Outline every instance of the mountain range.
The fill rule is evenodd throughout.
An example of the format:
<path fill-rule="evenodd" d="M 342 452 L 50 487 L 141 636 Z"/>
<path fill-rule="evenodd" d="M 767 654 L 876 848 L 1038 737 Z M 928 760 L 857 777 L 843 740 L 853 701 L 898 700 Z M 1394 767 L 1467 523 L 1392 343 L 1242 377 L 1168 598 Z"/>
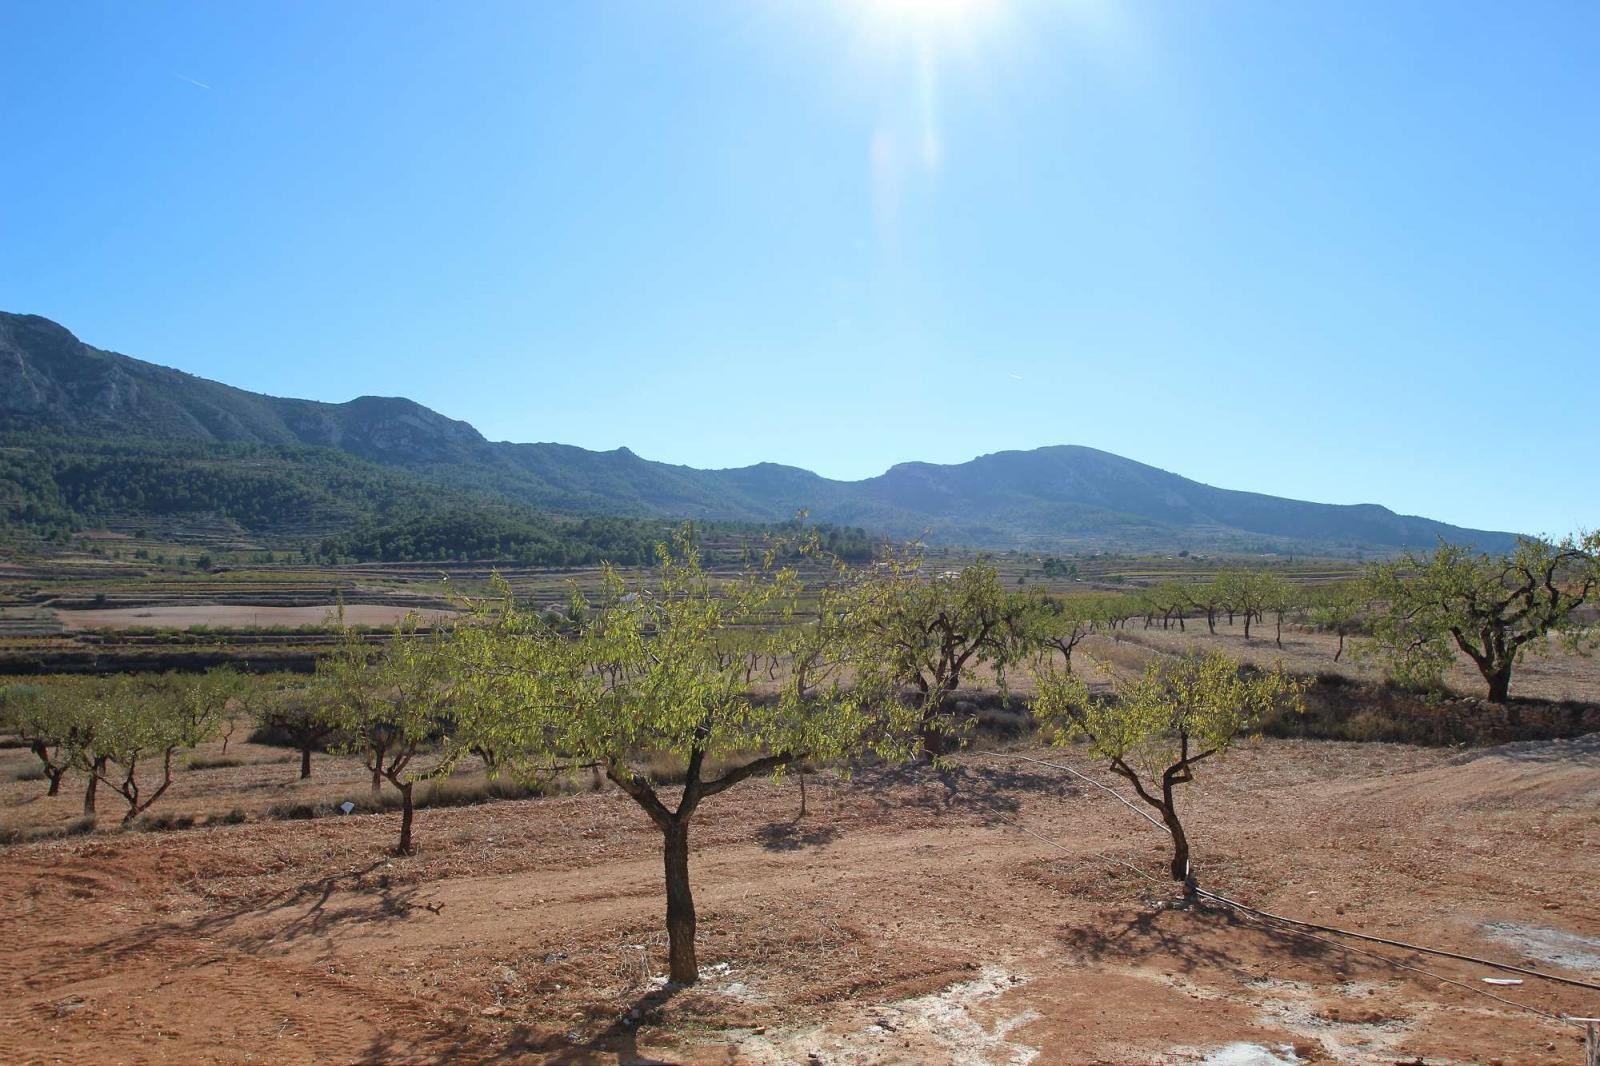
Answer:
<path fill-rule="evenodd" d="M 213 474 L 232 465 L 292 481 L 305 469 L 340 463 L 341 476 L 366 478 L 377 498 L 387 491 L 501 502 L 559 515 L 626 515 L 779 523 L 805 509 L 814 521 L 862 527 L 888 536 L 991 548 L 1270 551 L 1348 555 L 1433 547 L 1440 538 L 1500 551 L 1514 544 L 1513 534 L 1461 528 L 1373 505 L 1328 505 L 1218 488 L 1093 448 L 1067 445 L 985 455 L 962 464 L 903 463 L 864 481 L 835 481 L 803 469 L 767 463 L 732 469 L 705 470 L 650 461 L 625 448 L 601 452 L 560 444 L 490 442 L 466 422 L 451 419 L 409 399 L 366 396 L 336 404 L 258 394 L 85 344 L 64 327 L 40 316 L 0 313 L 0 436 L 11 458 L 12 481 L 40 486 L 46 456 L 78 448 L 149 450 L 150 462 L 206 463 Z M 83 488 L 83 464 L 54 463 L 51 476 L 64 499 L 117 499 L 137 510 L 111 486 Z M 321 527 L 373 516 L 340 512 L 331 496 L 319 513 Z M 305 513 L 291 508 L 271 517 L 281 525 L 323 507 L 309 488 Z"/>

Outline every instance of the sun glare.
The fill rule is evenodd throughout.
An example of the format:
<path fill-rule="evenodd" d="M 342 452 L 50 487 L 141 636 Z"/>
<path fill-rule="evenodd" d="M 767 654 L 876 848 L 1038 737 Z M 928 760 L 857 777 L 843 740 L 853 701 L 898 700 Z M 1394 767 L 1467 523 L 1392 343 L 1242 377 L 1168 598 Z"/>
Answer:
<path fill-rule="evenodd" d="M 996 0 L 857 0 L 876 19 L 905 26 L 954 29 L 964 28 L 996 5 Z"/>

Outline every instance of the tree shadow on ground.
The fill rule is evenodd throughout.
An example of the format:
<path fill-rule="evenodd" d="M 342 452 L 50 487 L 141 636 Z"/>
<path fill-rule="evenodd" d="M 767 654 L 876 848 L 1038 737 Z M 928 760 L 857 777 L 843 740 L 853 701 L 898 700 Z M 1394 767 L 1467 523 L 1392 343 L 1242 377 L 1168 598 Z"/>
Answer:
<path fill-rule="evenodd" d="M 825 847 L 840 836 L 839 829 L 826 825 L 801 826 L 797 821 L 774 821 L 760 827 L 755 832 L 755 837 L 765 850 L 776 852 L 790 852 L 804 849 Z"/>
<path fill-rule="evenodd" d="M 1281 957 L 1299 963 L 1315 963 L 1329 971 L 1347 973 L 1360 961 L 1354 954 L 1338 946 L 1309 939 L 1290 930 L 1246 920 L 1230 908 L 1199 905 L 1189 909 L 1154 907 L 1133 914 L 1125 920 L 1070 927 L 1057 935 L 1059 944 L 1085 962 L 1100 964 L 1109 962 L 1140 964 L 1191 975 L 1203 970 L 1221 972 L 1245 984 L 1273 975 L 1273 966 L 1262 958 Z"/>
<path fill-rule="evenodd" d="M 530 1060 L 553 1066 L 586 1066 L 599 1062 L 614 1062 L 619 1066 L 671 1066 L 679 1060 L 648 1055 L 639 1049 L 639 1028 L 659 1023 L 659 1011 L 683 989 L 669 984 L 641 994 L 599 1031 L 583 1037 L 576 1028 L 564 1034 L 523 1024 L 482 1032 L 462 1027 L 423 1039 L 424 1049 L 391 1034 L 383 1034 L 370 1043 L 362 1057 L 363 1062 L 418 1062 L 420 1051 L 425 1061 L 454 1062 L 498 1062 Z"/>
<path fill-rule="evenodd" d="M 944 769 L 920 761 L 912 764 L 874 769 L 856 774 L 856 781 L 882 810 L 917 809 L 964 815 L 985 828 L 1009 824 L 1022 809 L 1022 798 L 1063 799 L 1078 797 L 1084 790 L 1061 774 L 965 762 Z"/>
<path fill-rule="evenodd" d="M 419 913 L 440 915 L 443 905 L 426 903 L 418 898 L 420 885 L 395 886 L 387 875 L 371 876 L 388 860 L 378 859 L 362 869 L 316 878 L 233 909 L 188 920 L 162 922 L 115 935 L 84 949 L 87 956 L 116 962 L 152 950 L 160 950 L 174 938 L 202 939 L 225 936 L 229 947 L 249 951 L 327 933 L 345 925 L 404 921 Z M 257 927 L 247 932 L 239 927 L 247 920 Z"/>

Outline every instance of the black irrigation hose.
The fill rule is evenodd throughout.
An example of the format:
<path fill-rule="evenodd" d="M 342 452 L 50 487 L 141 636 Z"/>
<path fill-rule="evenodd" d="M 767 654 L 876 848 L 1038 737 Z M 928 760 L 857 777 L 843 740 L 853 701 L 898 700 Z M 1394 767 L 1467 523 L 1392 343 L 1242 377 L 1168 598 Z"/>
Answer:
<path fill-rule="evenodd" d="M 1600 992 L 1600 984 L 1542 972 L 1475 956 L 1394 940 L 1290 918 L 1257 909 L 1204 889 L 1196 889 L 1198 894 L 1235 909 L 1292 926 L 1319 931 L 1432 955 L 1459 960 L 1509 972 L 1560 983 Z"/>
<path fill-rule="evenodd" d="M 1433 980 L 1458 987 L 1498 1002 L 1542 1017 L 1553 1021 L 1576 1024 L 1576 1020 L 1493 993 L 1474 985 L 1405 963 L 1377 951 L 1346 945 L 1295 927 L 1304 924 L 1285 919 L 1279 919 L 1289 924 L 1285 932 L 1316 942 L 1374 958 L 1390 966 L 1416 973 Z M 1240 911 L 1246 918 L 1263 926 L 1271 927 L 1272 923 L 1259 916 L 1265 913 L 1227 901 L 1213 894 L 1201 890 L 1199 894 L 1224 902 Z"/>

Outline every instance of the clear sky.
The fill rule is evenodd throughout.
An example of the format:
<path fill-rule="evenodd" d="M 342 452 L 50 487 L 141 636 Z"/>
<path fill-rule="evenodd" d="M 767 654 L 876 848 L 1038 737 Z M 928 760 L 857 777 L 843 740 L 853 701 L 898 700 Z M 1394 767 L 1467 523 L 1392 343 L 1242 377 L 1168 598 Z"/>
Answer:
<path fill-rule="evenodd" d="M 1600 4 L 938 0 L 375 2 L 88 3 L 0 0 L 0 308 L 49 315 L 92 343 L 258 391 L 338 401 L 362 394 L 406 395 L 504 440 L 566 442 L 704 467 L 778 461 L 855 479 L 908 459 L 954 462 L 992 451 L 1067 442 L 1099 447 L 1215 484 L 1330 502 L 1372 502 L 1473 526 L 1556 533 L 1600 523 Z"/>

